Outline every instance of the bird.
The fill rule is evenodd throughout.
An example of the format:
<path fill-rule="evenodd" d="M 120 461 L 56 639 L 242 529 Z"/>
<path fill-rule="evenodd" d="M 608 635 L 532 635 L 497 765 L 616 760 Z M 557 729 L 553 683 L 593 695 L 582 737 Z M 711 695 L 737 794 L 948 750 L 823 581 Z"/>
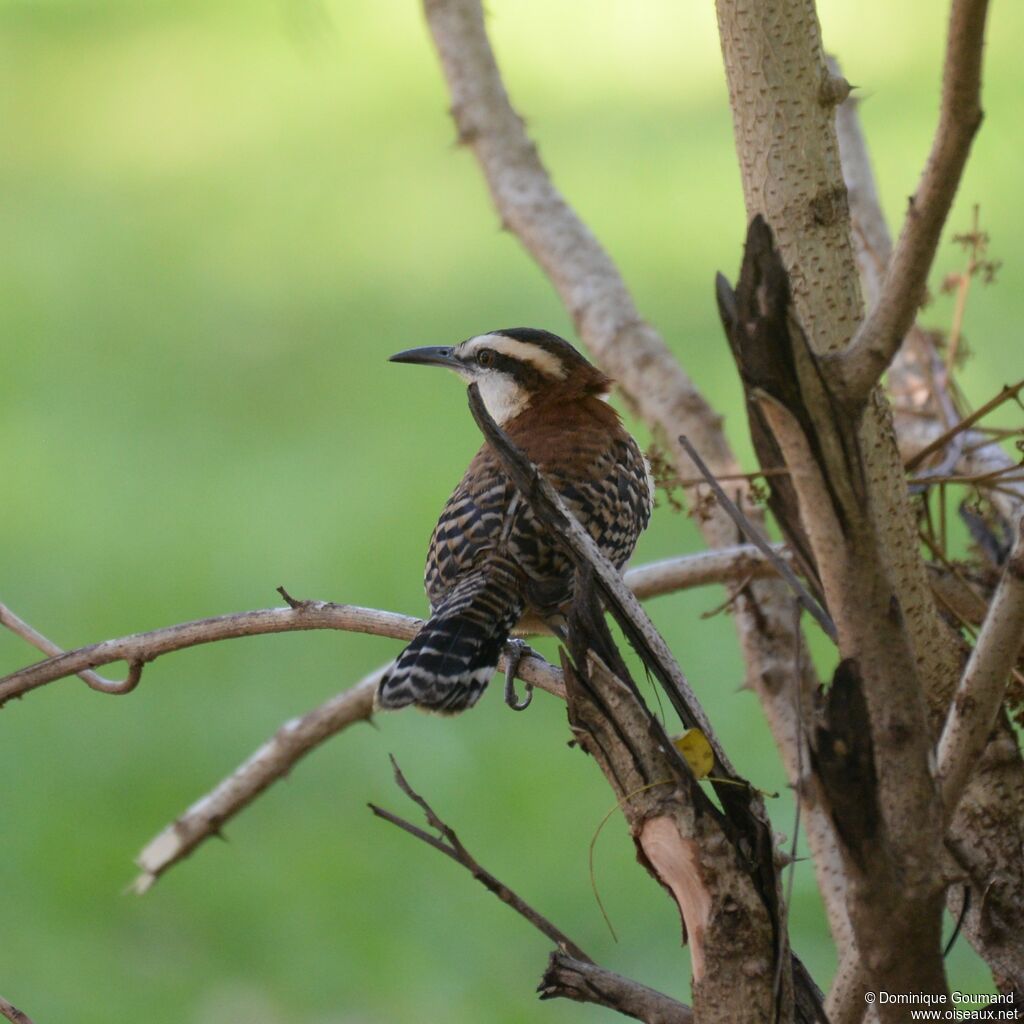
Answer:
<path fill-rule="evenodd" d="M 574 568 L 556 538 L 539 522 L 486 442 L 472 459 L 462 479 L 446 503 L 429 542 L 424 581 L 431 609 L 430 617 L 382 677 L 375 693 L 375 708 L 387 710 L 410 706 L 452 716 L 476 704 L 494 673 L 510 633 L 525 613 L 550 622 L 565 614 L 572 600 Z M 446 368 L 476 387 L 490 416 L 541 471 L 610 561 L 620 569 L 632 554 L 638 538 L 650 520 L 653 504 L 653 483 L 647 459 L 607 399 L 614 382 L 560 336 L 535 328 L 507 328 L 474 336 L 451 347 L 434 346 L 408 349 L 390 357 L 390 362 Z M 516 705 L 509 673 L 505 701 Z"/>

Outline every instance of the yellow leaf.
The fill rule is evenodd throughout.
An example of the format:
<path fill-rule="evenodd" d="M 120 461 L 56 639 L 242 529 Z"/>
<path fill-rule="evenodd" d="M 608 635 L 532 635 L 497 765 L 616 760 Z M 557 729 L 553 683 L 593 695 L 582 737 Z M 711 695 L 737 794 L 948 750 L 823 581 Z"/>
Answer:
<path fill-rule="evenodd" d="M 711 771 L 714 764 L 714 755 L 711 745 L 701 730 L 696 728 L 690 728 L 680 736 L 673 739 L 673 744 L 677 750 L 683 757 L 697 779 L 704 779 Z"/>

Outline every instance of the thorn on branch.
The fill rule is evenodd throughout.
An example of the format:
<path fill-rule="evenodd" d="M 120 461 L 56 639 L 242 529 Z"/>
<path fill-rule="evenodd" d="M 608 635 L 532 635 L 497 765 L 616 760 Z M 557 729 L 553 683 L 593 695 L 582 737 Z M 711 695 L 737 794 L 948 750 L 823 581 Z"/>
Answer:
<path fill-rule="evenodd" d="M 848 98 L 854 87 L 840 74 L 833 74 L 826 71 L 822 78 L 818 98 L 820 103 L 824 108 L 837 106 Z"/>
<path fill-rule="evenodd" d="M 305 607 L 308 607 L 311 602 L 307 600 L 302 600 L 294 598 L 283 585 L 276 588 L 276 590 L 281 596 L 289 607 L 295 610 L 300 610 Z"/>

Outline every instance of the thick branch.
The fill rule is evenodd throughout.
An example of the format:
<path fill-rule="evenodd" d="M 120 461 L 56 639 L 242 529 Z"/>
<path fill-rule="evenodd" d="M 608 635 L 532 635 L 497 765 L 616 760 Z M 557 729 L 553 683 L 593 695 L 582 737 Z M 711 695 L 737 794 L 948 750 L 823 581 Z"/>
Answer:
<path fill-rule="evenodd" d="M 693 478 L 693 468 L 677 439 L 686 434 L 719 478 L 740 469 L 726 440 L 721 421 L 653 328 L 642 319 L 624 281 L 604 249 L 554 185 L 507 94 L 487 38 L 481 0 L 424 0 L 425 15 L 442 63 L 460 141 L 470 148 L 478 161 L 503 224 L 512 231 L 553 282 L 582 339 L 650 429 L 667 445 L 680 479 Z M 798 745 L 804 726 L 796 720 L 795 707 L 810 708 L 818 682 L 809 659 L 799 679 L 791 677 L 796 643 L 787 591 L 778 579 L 755 580 L 737 597 L 733 607 L 749 686 L 759 697 L 791 784 L 798 787 Z M 740 539 L 730 518 L 716 507 L 697 521 L 709 547 L 733 546 Z M 816 852 L 835 848 L 828 822 L 809 798 L 803 812 L 809 839 Z M 749 485 L 742 480 L 732 490 L 750 517 L 763 522 L 763 514 L 749 499 Z M 836 883 L 823 887 L 835 931 L 842 931 L 835 899 Z"/>
<path fill-rule="evenodd" d="M 952 816 L 969 776 L 976 767 L 987 742 L 1003 699 L 1009 674 L 1019 657 L 1024 636 L 1024 521 L 1017 526 L 1017 537 L 953 702 L 938 747 L 938 773 L 942 796 L 947 815 Z"/>
<path fill-rule="evenodd" d="M 848 397 L 864 402 L 898 350 L 921 305 L 930 268 L 974 138 L 983 118 L 980 101 L 983 43 L 988 0 L 953 0 L 947 37 L 940 116 L 933 144 L 917 189 L 912 199 L 876 304 L 841 357 L 838 366 Z"/>
<path fill-rule="evenodd" d="M 989 965 L 1002 990 L 1024 991 L 1024 948 L 1016 922 L 1024 918 L 1020 852 L 1024 838 L 1024 767 L 1010 725 L 1003 716 L 973 774 L 947 835 L 947 847 L 957 856 L 949 871 L 970 878 L 970 908 L 964 923 L 964 934 Z M 894 398 L 897 433 L 906 459 L 945 433 L 960 417 L 950 395 L 944 369 L 931 333 L 913 326 L 889 371 L 888 384 Z M 875 305 L 891 252 L 891 241 L 878 200 L 870 161 L 852 97 L 838 109 L 836 123 L 849 197 L 858 266 L 869 308 Z M 1008 472 L 1016 463 L 995 439 L 974 431 L 965 432 L 954 467 L 966 477 Z M 855 969 L 856 956 L 844 956 L 829 998 L 829 1014 L 836 1024 L 860 1020 L 864 1007 L 865 971 Z M 936 571 L 929 574 L 940 607 L 953 607 L 960 618 L 980 626 L 986 603 L 951 574 Z M 962 668 L 959 651 L 953 658 L 954 673 L 929 669 L 921 674 L 927 686 L 933 728 L 942 730 Z M 997 510 L 1010 522 L 1018 520 L 1024 507 L 1024 483 L 1005 482 L 989 495 Z M 957 914 L 963 898 L 958 887 L 947 893 L 947 905 Z M 924 650 L 934 653 L 940 647 L 929 640 Z"/>
<path fill-rule="evenodd" d="M 837 403 L 792 310 L 787 275 L 766 223 L 758 216 L 750 226 L 740 278 L 735 294 L 722 282 L 724 320 L 747 394 L 757 402 L 780 448 L 799 499 L 799 514 L 814 553 L 844 661 L 828 701 L 844 699 L 826 730 L 819 730 L 817 773 L 824 783 L 855 886 L 848 904 L 861 952 L 872 950 L 878 986 L 889 991 L 944 990 L 939 941 L 941 883 L 939 878 L 940 834 L 937 819 L 937 793 L 927 765 L 930 751 L 926 706 L 900 600 L 887 567 L 881 535 L 865 498 L 864 482 L 870 463 L 856 425 Z M 865 808 L 873 802 L 878 823 L 866 832 L 849 808 Z M 839 731 L 856 708 L 863 727 L 848 735 Z M 893 917 L 908 922 L 907 934 L 881 923 Z M 848 770 L 851 759 L 861 766 L 862 783 Z"/>
<path fill-rule="evenodd" d="M 773 963 L 791 963 L 786 932 L 780 920 L 780 899 L 771 832 L 760 794 L 735 772 L 670 651 L 614 568 L 539 471 L 492 420 L 474 384 L 468 395 L 474 418 L 503 467 L 538 518 L 576 566 L 576 592 L 568 633 L 577 669 L 571 679 L 563 659 L 571 723 L 579 740 L 597 759 L 624 806 L 645 861 L 674 896 L 692 937 L 695 981 L 703 978 L 697 1008 L 710 1019 L 754 1019 L 777 999 L 783 1020 L 792 1015 L 793 971 L 781 971 L 782 989 L 773 989 Z M 714 752 L 713 784 L 724 811 L 724 825 L 638 696 L 589 593 L 592 585 L 650 672 L 661 684 L 686 726 L 700 728 Z M 739 961 L 751 965 L 746 987 L 723 989 L 723 965 Z M 816 1019 L 820 998 L 806 974 L 800 970 L 800 1006 L 809 1009 L 802 1019 Z M 707 950 L 718 965 L 703 973 L 702 966 Z M 727 924 L 726 907 L 733 907 L 739 916 Z M 672 785 L 672 793 L 656 795 L 650 790 Z M 738 872 L 735 857 L 745 866 Z"/>

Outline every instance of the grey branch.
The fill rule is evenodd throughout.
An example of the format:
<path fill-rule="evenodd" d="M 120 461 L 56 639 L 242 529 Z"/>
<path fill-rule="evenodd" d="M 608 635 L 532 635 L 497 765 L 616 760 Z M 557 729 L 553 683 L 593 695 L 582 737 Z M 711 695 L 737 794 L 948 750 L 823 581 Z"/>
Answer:
<path fill-rule="evenodd" d="M 358 683 L 304 715 L 283 724 L 274 735 L 229 776 L 188 808 L 178 819 L 166 827 L 142 849 L 135 862 L 141 870 L 129 889 L 139 895 L 149 890 L 160 875 L 185 858 L 204 841 L 220 833 L 223 826 L 273 783 L 288 774 L 300 759 L 331 737 L 354 723 L 369 720 L 373 711 L 373 699 L 377 684 L 390 663 L 366 676 Z"/>
<path fill-rule="evenodd" d="M 941 110 L 933 144 L 917 189 L 910 202 L 904 224 L 886 272 L 877 304 L 865 319 L 837 366 L 848 397 L 864 402 L 898 350 L 921 305 L 930 268 L 974 138 L 983 118 L 980 102 L 982 55 L 988 0 L 952 0 L 944 65 Z"/>
<path fill-rule="evenodd" d="M 1024 639 L 1024 521 L 1017 524 L 1017 537 L 992 600 L 982 628 L 956 693 L 938 745 L 938 776 L 947 816 L 952 817 L 963 790 L 986 745 L 1004 695 L 1009 674 L 1019 657 Z"/>

